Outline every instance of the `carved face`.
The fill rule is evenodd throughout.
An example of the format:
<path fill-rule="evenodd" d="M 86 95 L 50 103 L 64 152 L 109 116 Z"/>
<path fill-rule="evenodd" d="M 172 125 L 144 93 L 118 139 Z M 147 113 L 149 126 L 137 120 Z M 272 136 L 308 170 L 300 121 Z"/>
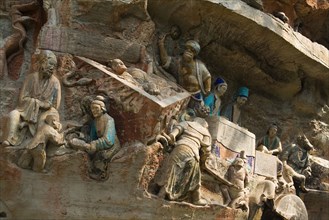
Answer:
<path fill-rule="evenodd" d="M 247 97 L 242 96 L 238 96 L 237 99 L 237 104 L 240 106 L 244 105 L 246 103 L 247 99 Z"/>
<path fill-rule="evenodd" d="M 216 91 L 218 95 L 219 96 L 220 96 L 224 95 L 227 90 L 227 84 L 221 84 L 217 86 L 216 87 Z"/>
<path fill-rule="evenodd" d="M 299 146 L 307 151 L 314 150 L 314 147 L 313 146 L 305 135 L 300 135 L 302 136 L 297 137 L 297 143 Z"/>
<path fill-rule="evenodd" d="M 52 57 L 48 56 L 47 56 L 41 60 L 40 70 L 39 68 L 41 75 L 42 73 L 45 78 L 49 78 L 53 73 L 56 68 L 57 63 Z"/>
<path fill-rule="evenodd" d="M 103 111 L 100 105 L 96 104 L 92 104 L 91 107 L 91 111 L 94 117 L 96 118 L 100 117 L 103 113 Z"/>
<path fill-rule="evenodd" d="M 113 61 L 112 68 L 116 73 L 116 74 L 120 75 L 124 73 L 127 69 L 127 68 L 123 62 L 119 59 L 114 59 Z"/>
<path fill-rule="evenodd" d="M 268 133 L 269 137 L 275 137 L 277 133 L 277 128 L 273 126 L 269 128 Z"/>
<path fill-rule="evenodd" d="M 184 61 L 189 62 L 190 62 L 194 59 L 195 53 L 195 52 L 192 48 L 188 47 L 187 47 L 184 52 L 183 55 L 183 57 Z"/>

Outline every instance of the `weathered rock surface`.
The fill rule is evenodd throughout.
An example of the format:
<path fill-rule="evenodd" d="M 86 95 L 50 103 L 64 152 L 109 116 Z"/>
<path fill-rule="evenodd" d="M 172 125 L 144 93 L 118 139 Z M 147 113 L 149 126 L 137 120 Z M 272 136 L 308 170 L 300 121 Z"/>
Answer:
<path fill-rule="evenodd" d="M 1 188 L 0 213 L 4 212 L 9 219 L 25 219 L 29 216 L 35 219 L 93 219 L 97 218 L 116 219 L 207 219 L 247 218 L 241 211 L 230 209 L 225 209 L 221 206 L 217 205 L 202 207 L 184 203 L 169 202 L 147 193 L 144 179 L 152 176 L 152 167 L 158 167 L 155 157 L 159 147 L 155 145 L 151 147 L 140 147 L 132 146 L 127 148 L 126 153 L 130 154 L 110 163 L 109 168 L 110 177 L 107 181 L 99 182 L 90 179 L 88 175 L 88 154 L 81 152 L 54 157 L 47 162 L 48 173 L 42 174 L 20 168 L 7 160 L 16 160 L 12 153 L 18 150 L 1 148 L 0 171 Z"/>

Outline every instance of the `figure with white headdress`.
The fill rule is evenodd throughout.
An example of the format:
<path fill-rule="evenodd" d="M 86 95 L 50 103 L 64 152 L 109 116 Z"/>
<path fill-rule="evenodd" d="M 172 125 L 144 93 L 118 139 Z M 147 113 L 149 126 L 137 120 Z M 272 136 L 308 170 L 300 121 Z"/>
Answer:
<path fill-rule="evenodd" d="M 160 38 L 158 44 L 159 44 L 160 60 L 161 58 L 162 67 L 175 77 L 179 85 L 180 85 L 189 92 L 194 95 L 201 94 L 203 98 L 210 93 L 211 89 L 211 75 L 204 63 L 197 59 L 196 58 L 200 51 L 200 46 L 198 42 L 194 40 L 190 40 L 186 42 L 184 51 L 182 56 L 176 57 L 172 57 L 168 55 L 164 44 L 165 40 L 165 36 L 162 38 Z"/>

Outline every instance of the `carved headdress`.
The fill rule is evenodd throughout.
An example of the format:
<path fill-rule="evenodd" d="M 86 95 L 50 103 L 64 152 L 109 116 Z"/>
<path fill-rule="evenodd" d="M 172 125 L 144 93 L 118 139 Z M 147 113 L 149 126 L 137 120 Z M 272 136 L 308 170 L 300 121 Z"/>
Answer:
<path fill-rule="evenodd" d="M 187 48 L 192 48 L 190 49 L 194 50 L 196 56 L 200 51 L 200 46 L 198 42 L 194 40 L 190 40 L 188 41 L 187 41 L 185 45 Z"/>

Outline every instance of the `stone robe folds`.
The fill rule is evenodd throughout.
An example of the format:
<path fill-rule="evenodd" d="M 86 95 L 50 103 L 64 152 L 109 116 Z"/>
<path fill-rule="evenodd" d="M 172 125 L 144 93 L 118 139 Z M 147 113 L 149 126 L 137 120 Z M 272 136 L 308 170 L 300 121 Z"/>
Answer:
<path fill-rule="evenodd" d="M 32 135 L 34 135 L 37 129 L 37 127 L 42 125 L 43 121 L 47 114 L 58 114 L 57 110 L 60 106 L 61 94 L 61 88 L 59 80 L 55 76 L 51 75 L 50 78 L 46 78 L 40 79 L 39 73 L 35 72 L 28 75 L 25 80 L 21 91 L 19 99 L 19 103 L 16 109 L 10 113 L 10 121 L 8 131 L 8 136 L 7 141 L 12 145 L 19 145 L 22 141 L 25 136 L 24 130 L 19 130 L 20 123 L 27 123 L 29 129 Z M 50 104 L 51 109 L 47 110 L 42 108 L 43 107 L 39 105 Z"/>
<path fill-rule="evenodd" d="M 19 105 L 18 105 L 17 109 L 20 113 L 23 120 L 32 123 L 38 123 L 38 118 L 40 111 L 40 107 L 38 101 L 51 103 L 51 107 L 58 109 L 60 104 L 61 96 L 61 89 L 60 84 L 57 78 L 53 75 L 48 79 L 40 79 L 38 72 L 28 75 L 23 86 L 22 91 L 20 95 Z"/>
<path fill-rule="evenodd" d="M 120 146 L 119 139 L 117 138 L 114 119 L 106 113 L 101 116 L 101 117 L 94 119 L 91 125 L 90 134 L 91 141 L 90 144 L 95 146 L 96 149 L 96 153 L 93 158 L 93 162 L 94 168 L 96 173 L 101 173 L 98 178 L 104 179 L 108 178 L 107 167 L 108 162 L 110 162 L 114 155 L 120 150 Z"/>
<path fill-rule="evenodd" d="M 201 184 L 201 174 L 199 161 L 200 159 L 200 155 L 199 151 L 209 152 L 211 144 L 210 141 L 211 139 L 209 131 L 196 122 L 181 122 L 175 127 L 179 129 L 178 140 L 175 144 L 175 147 L 164 163 L 163 169 L 160 178 L 156 181 L 159 186 L 164 187 L 167 197 L 171 200 L 176 200 L 180 201 L 185 200 L 189 193 L 193 192 L 200 188 Z"/>

